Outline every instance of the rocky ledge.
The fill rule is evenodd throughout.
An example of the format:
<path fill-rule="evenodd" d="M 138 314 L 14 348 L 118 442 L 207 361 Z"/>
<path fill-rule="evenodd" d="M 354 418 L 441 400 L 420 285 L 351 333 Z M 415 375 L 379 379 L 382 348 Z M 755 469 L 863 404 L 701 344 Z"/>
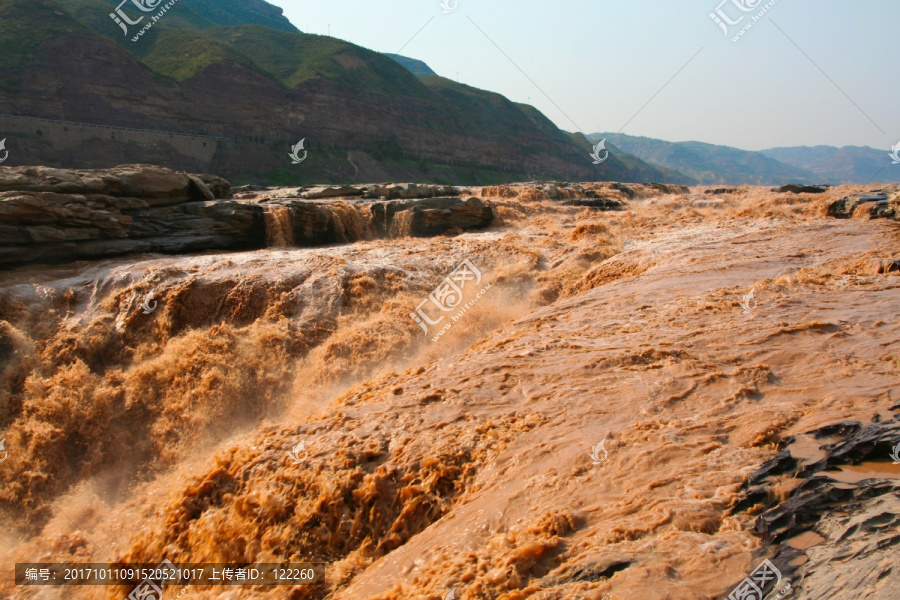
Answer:
<path fill-rule="evenodd" d="M 741 500 L 732 510 L 758 513 L 753 531 L 764 541 L 756 559 L 770 558 L 779 570 L 794 598 L 801 600 L 838 597 L 859 597 L 858 590 L 866 589 L 866 599 L 893 600 L 900 583 L 900 573 L 896 568 L 896 548 L 900 542 L 900 416 L 897 405 L 892 419 L 884 421 L 878 418 L 867 426 L 857 422 L 839 423 L 785 439 L 780 453 L 765 464 L 744 483 Z"/>
<path fill-rule="evenodd" d="M 900 186 L 893 186 L 885 188 L 876 189 L 866 193 L 851 195 L 831 203 L 828 208 L 827 213 L 830 217 L 841 218 L 881 218 L 900 219 Z"/>
<path fill-rule="evenodd" d="M 5 268 L 36 262 L 62 262 L 80 259 L 96 259 L 137 252 L 178 253 L 212 250 L 243 250 L 279 246 L 307 246 L 349 242 L 379 237 L 426 236 L 488 226 L 494 218 L 493 209 L 477 198 L 461 199 L 455 187 L 396 184 L 348 188 L 315 188 L 282 197 L 255 194 L 234 198 L 229 182 L 213 175 L 194 175 L 149 165 L 127 165 L 105 170 L 66 170 L 41 167 L 0 168 L 0 267 Z"/>

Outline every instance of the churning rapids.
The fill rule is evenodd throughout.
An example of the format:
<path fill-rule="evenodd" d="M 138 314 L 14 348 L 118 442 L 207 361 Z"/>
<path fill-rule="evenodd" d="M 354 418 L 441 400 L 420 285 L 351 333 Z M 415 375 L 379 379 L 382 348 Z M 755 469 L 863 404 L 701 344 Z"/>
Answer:
<path fill-rule="evenodd" d="M 0 505 L 4 518 L 0 596 L 12 598 L 125 598 L 130 590 L 117 587 L 25 587 L 12 584 L 15 562 L 245 563 L 314 562 L 326 565 L 319 584 L 293 587 L 186 587 L 179 598 L 192 599 L 522 599 L 706 599 L 725 596 L 762 560 L 788 547 L 754 528 L 759 515 L 792 498 L 805 479 L 790 472 L 773 479 L 756 500 L 748 480 L 786 447 L 804 460 L 820 460 L 829 449 L 808 432 L 855 421 L 860 428 L 889 423 L 900 409 L 900 275 L 876 267 L 900 253 L 897 221 L 829 218 L 824 206 L 861 188 L 840 187 L 815 196 L 744 187 L 733 193 L 622 197 L 626 210 L 605 212 L 553 202 L 537 190 L 516 186 L 468 190 L 493 206 L 498 217 L 488 230 L 423 239 L 380 239 L 323 248 L 292 248 L 275 215 L 269 217 L 271 249 L 244 252 L 132 257 L 54 266 L 23 267 L 0 274 L 0 417 L 8 457 L 0 465 Z M 821 513 L 781 568 L 795 598 L 862 597 L 889 600 L 899 587 L 897 519 L 886 530 L 875 521 L 900 513 L 899 466 L 891 463 L 888 446 L 879 441 L 856 467 L 872 476 L 841 478 L 837 487 L 857 495 L 833 511 L 858 520 L 844 526 Z M 439 325 L 417 324 L 410 316 L 465 259 L 490 288 L 435 341 Z M 885 493 L 854 493 L 860 479 L 884 480 Z M 846 539 L 871 520 L 870 537 Z"/>

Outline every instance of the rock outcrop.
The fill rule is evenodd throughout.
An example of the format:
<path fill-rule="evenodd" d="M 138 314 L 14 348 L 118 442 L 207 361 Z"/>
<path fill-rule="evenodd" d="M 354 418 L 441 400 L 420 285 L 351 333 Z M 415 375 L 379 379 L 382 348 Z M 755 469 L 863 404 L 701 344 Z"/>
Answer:
<path fill-rule="evenodd" d="M 831 203 L 827 210 L 828 216 L 839 218 L 883 218 L 900 219 L 900 186 L 893 186 L 888 188 L 872 190 L 871 192 L 851 195 Z"/>
<path fill-rule="evenodd" d="M 101 171 L 74 171 L 40 167 L 0 168 L 0 265 L 7 266 L 33 262 L 51 262 L 105 257 L 135 252 L 177 253 L 210 249 L 241 249 L 257 247 L 266 242 L 261 208 L 228 200 L 232 192 L 227 181 L 211 175 L 191 175 L 153 166 L 128 165 Z"/>
<path fill-rule="evenodd" d="M 839 423 L 783 440 L 784 450 L 754 473 L 744 485 L 744 493 L 735 511 L 763 509 L 753 529 L 766 543 L 758 555 L 771 557 L 793 589 L 793 597 L 803 599 L 844 596 L 868 582 L 881 582 L 868 590 L 866 597 L 889 599 L 896 588 L 898 575 L 890 570 L 892 548 L 900 542 L 900 474 L 890 461 L 900 448 L 900 416 L 899 412 L 889 422 L 876 421 L 866 426 L 856 422 Z M 772 488 L 782 481 L 795 482 L 782 502 L 773 499 Z"/>
<path fill-rule="evenodd" d="M 298 198 L 232 198 L 230 183 L 216 176 L 187 174 L 155 166 L 128 165 L 106 170 L 73 171 L 41 167 L 0 168 L 0 268 L 35 262 L 63 262 L 72 260 L 101 258 L 137 252 L 178 253 L 208 250 L 238 250 L 345 243 L 377 237 L 432 236 L 450 230 L 486 227 L 493 219 L 493 209 L 477 198 L 432 197 L 440 193 L 459 193 L 455 187 L 409 184 L 330 187 L 296 191 Z M 399 200 L 378 201 L 371 198 L 404 198 Z"/>
<path fill-rule="evenodd" d="M 454 228 L 467 229 L 483 227 L 493 219 L 493 209 L 477 198 L 471 197 L 464 201 L 457 198 L 444 197 L 426 199 L 414 202 L 390 202 L 385 207 L 385 230 L 389 232 L 391 237 L 411 236 L 416 237 L 426 237 L 438 235 Z"/>
<path fill-rule="evenodd" d="M 442 196 L 456 196 L 461 192 L 457 187 L 428 184 L 404 183 L 391 183 L 389 184 L 376 184 L 329 186 L 319 186 L 307 188 L 298 188 L 297 192 L 300 197 L 311 200 L 341 198 L 394 199 L 430 198 Z"/>
<path fill-rule="evenodd" d="M 802 193 L 819 194 L 826 192 L 829 186 L 803 185 L 793 184 L 789 184 L 779 187 L 776 191 L 779 193 L 791 193 L 800 194 Z"/>
<path fill-rule="evenodd" d="M 526 183 L 487 187 L 483 188 L 481 192 L 482 197 L 508 198 L 515 197 L 520 193 L 515 190 L 525 188 L 532 191 L 531 197 L 539 196 L 571 206 L 581 206 L 606 210 L 619 210 L 625 208 L 627 200 L 654 197 L 664 195 L 678 195 L 690 193 L 690 188 L 682 185 L 649 183 L 643 184 L 624 184 L 616 182 L 597 182 L 583 183 L 532 181 Z"/>

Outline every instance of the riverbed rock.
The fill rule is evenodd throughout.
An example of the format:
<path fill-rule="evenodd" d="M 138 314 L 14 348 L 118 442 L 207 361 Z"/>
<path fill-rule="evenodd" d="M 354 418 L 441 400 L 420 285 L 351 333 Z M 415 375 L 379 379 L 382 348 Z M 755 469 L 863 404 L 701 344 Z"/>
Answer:
<path fill-rule="evenodd" d="M 325 186 L 279 193 L 263 198 L 232 199 L 232 189 L 228 181 L 213 175 L 184 173 L 154 166 L 126 165 L 112 169 L 83 171 L 32 167 L 0 168 L 0 268 L 36 262 L 63 262 L 82 259 L 96 259 L 136 252 L 177 253 L 211 250 L 246 250 L 270 246 L 318 246 L 400 235 L 427 236 L 484 227 L 493 221 L 493 209 L 477 199 L 464 200 L 456 196 L 432 197 L 438 192 L 459 192 L 454 187 L 426 184 L 372 184 L 361 186 Z M 400 197 L 389 202 L 373 199 Z M 374 198 L 361 199 L 364 193 Z"/>
<path fill-rule="evenodd" d="M 762 511 L 753 528 L 764 542 L 757 554 L 758 558 L 769 557 L 793 588 L 792 597 L 804 599 L 851 596 L 867 582 L 880 581 L 879 592 L 865 596 L 887 600 L 893 598 L 900 575 L 884 567 L 895 562 L 894 549 L 900 541 L 900 484 L 895 471 L 885 468 L 900 447 L 900 413 L 883 423 L 879 418 L 867 425 L 851 421 L 830 425 L 802 435 L 785 438 L 779 455 L 765 463 L 743 485 L 743 495 L 733 511 Z M 782 500 L 771 493 L 773 485 L 788 478 L 798 482 Z M 795 456 L 790 448 L 803 437 L 803 448 L 818 447 L 820 457 Z"/>
<path fill-rule="evenodd" d="M 823 193 L 828 190 L 828 186 L 805 185 L 789 184 L 780 187 L 776 191 L 779 193 L 787 193 L 802 194 L 800 193 L 819 194 Z"/>
<path fill-rule="evenodd" d="M 606 198 L 576 198 L 562 201 L 562 205 L 593 208 L 605 211 L 620 210 L 624 209 L 625 204 L 619 201 Z"/>
<path fill-rule="evenodd" d="M 423 199 L 410 206 L 403 206 L 393 202 L 394 215 L 389 226 L 390 237 L 410 236 L 415 237 L 426 237 L 439 235 L 453 228 L 467 229 L 487 227 L 494 218 L 493 209 L 478 198 L 471 197 L 464 201 L 459 198 L 446 197 L 440 198 Z"/>
<path fill-rule="evenodd" d="M 265 246 L 262 208 L 225 201 L 231 194 L 230 183 L 213 175 L 193 175 L 148 165 L 125 165 L 105 170 L 69 170 L 40 167 L 0 168 L 0 267 L 35 262 L 61 262 L 79 259 L 92 259 L 134 252 L 161 252 L 172 253 L 211 249 L 242 249 Z"/>
<path fill-rule="evenodd" d="M 352 197 L 361 197 L 365 191 L 363 188 L 347 185 L 345 186 L 321 186 L 310 188 L 302 193 L 302 197 L 310 200 L 318 199 Z"/>
<path fill-rule="evenodd" d="M 851 195 L 831 203 L 827 209 L 827 215 L 836 218 L 865 218 L 874 219 L 879 218 L 900 219 L 900 185 L 888 188 L 873 190 L 869 192 Z"/>
<path fill-rule="evenodd" d="M 457 187 L 432 184 L 400 183 L 398 184 L 382 184 L 367 185 L 363 198 L 380 199 L 401 199 L 424 198 L 432 198 L 444 196 L 458 196 L 460 191 Z"/>

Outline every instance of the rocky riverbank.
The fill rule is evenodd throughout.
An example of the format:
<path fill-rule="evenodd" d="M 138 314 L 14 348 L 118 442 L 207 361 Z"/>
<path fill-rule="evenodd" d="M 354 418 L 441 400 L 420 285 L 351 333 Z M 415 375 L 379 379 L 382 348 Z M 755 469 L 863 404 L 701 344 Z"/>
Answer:
<path fill-rule="evenodd" d="M 180 254 L 212 250 L 250 250 L 271 247 L 317 246 L 383 238 L 424 237 L 481 229 L 490 225 L 496 216 L 492 205 L 478 196 L 490 197 L 492 188 L 468 190 L 442 185 L 413 183 L 246 189 L 233 192 L 229 182 L 217 176 L 178 172 L 156 166 L 128 165 L 105 170 L 68 170 L 39 167 L 0 168 L 0 269 L 26 264 L 92 260 L 136 253 Z M 611 210 L 623 209 L 627 199 L 670 193 L 687 193 L 687 187 L 671 185 L 581 184 L 536 182 L 516 186 L 563 204 Z"/>
<path fill-rule="evenodd" d="M 235 198 L 227 181 L 211 175 L 194 175 L 151 166 L 134 165 L 105 170 L 64 170 L 39 167 L 0 168 L 0 266 L 7 267 L 36 262 L 63 262 L 78 259 L 98 259 L 132 253 L 178 254 L 209 250 L 251 250 L 271 246 L 311 246 L 406 235 L 424 237 L 455 230 L 479 229 L 489 225 L 494 217 L 492 209 L 477 198 L 462 199 L 456 187 L 411 184 L 372 186 L 364 188 L 332 187 L 293 191 L 294 197 L 282 190 L 269 195 L 243 194 Z"/>

